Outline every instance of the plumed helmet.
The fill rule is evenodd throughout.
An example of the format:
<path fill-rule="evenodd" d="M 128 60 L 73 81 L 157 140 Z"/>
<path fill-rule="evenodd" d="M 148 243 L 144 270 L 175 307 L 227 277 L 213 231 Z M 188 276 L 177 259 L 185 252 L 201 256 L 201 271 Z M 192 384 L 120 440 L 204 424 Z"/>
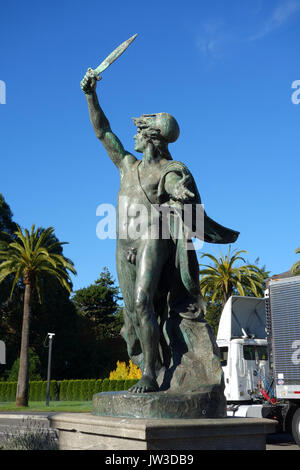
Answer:
<path fill-rule="evenodd" d="M 174 117 L 167 113 L 158 113 L 154 114 L 147 114 L 143 115 L 139 118 L 132 118 L 136 126 L 141 129 L 148 129 L 153 132 L 156 133 L 168 143 L 171 143 L 176 141 L 180 133 L 179 126 L 177 122 Z"/>

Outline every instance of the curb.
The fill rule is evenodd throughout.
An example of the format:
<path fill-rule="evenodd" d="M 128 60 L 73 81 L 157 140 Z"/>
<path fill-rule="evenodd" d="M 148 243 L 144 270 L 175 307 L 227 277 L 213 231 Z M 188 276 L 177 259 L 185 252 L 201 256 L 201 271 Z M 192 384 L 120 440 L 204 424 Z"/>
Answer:
<path fill-rule="evenodd" d="M 20 420 L 28 418 L 48 421 L 48 418 L 54 414 L 57 414 L 54 412 L 44 413 L 38 414 L 40 413 L 16 413 L 0 412 L 0 420 L 3 419 L 13 419 Z"/>

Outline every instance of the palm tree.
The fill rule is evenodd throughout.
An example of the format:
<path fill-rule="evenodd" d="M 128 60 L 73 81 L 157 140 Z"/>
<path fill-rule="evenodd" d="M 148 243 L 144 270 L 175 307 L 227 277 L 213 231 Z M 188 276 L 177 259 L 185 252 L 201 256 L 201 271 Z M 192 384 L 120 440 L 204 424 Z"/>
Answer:
<path fill-rule="evenodd" d="M 300 275 L 300 261 L 295 262 L 291 268 L 291 272 L 295 275 Z M 298 253 L 300 253 L 300 247 L 295 250 L 296 255 Z"/>
<path fill-rule="evenodd" d="M 213 261 L 213 265 L 200 265 L 205 267 L 200 270 L 200 285 L 203 296 L 209 294 L 212 303 L 217 299 L 222 303 L 223 307 L 229 298 L 236 292 L 243 296 L 246 292 L 258 297 L 263 296 L 263 289 L 264 279 L 263 270 L 256 266 L 251 264 L 246 264 L 245 259 L 240 255 L 243 253 L 248 253 L 244 250 L 236 251 L 231 252 L 231 247 L 229 246 L 228 252 L 225 256 L 221 253 L 219 258 L 205 252 L 200 258 L 206 257 Z M 233 265 L 240 260 L 244 264 L 236 267 Z"/>
<path fill-rule="evenodd" d="M 66 242 L 59 242 L 54 234 L 54 229 L 50 227 L 46 229 L 39 228 L 35 229 L 35 225 L 33 225 L 30 232 L 26 229 L 22 232 L 21 228 L 17 225 L 17 229 L 13 236 L 3 233 L 3 239 L 0 243 L 0 283 L 9 276 L 13 276 L 11 292 L 11 297 L 17 284 L 22 282 L 25 288 L 24 297 L 23 317 L 19 372 L 16 401 L 16 406 L 28 406 L 29 364 L 29 358 L 28 354 L 29 344 L 30 314 L 31 301 L 33 290 L 36 289 L 40 303 L 41 301 L 42 285 L 42 281 L 45 276 L 53 277 L 70 293 L 72 289 L 72 285 L 68 271 L 74 274 L 77 274 L 72 261 L 64 257 L 62 253 L 62 246 Z"/>

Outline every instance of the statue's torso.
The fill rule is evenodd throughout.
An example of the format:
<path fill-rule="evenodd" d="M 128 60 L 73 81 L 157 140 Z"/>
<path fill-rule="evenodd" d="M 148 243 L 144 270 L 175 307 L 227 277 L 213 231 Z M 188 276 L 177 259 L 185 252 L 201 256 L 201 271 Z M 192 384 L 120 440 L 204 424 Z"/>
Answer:
<path fill-rule="evenodd" d="M 153 218 L 151 218 L 151 210 L 154 211 L 152 204 L 158 203 L 157 198 L 157 192 L 162 170 L 162 165 L 153 165 L 143 168 L 140 161 L 136 161 L 124 174 L 121 178 L 119 194 L 118 195 L 117 220 L 117 236 L 122 245 L 130 244 L 132 246 L 138 244 L 140 238 L 151 230 L 151 225 L 153 222 Z M 141 225 L 137 225 L 139 219 Z"/>

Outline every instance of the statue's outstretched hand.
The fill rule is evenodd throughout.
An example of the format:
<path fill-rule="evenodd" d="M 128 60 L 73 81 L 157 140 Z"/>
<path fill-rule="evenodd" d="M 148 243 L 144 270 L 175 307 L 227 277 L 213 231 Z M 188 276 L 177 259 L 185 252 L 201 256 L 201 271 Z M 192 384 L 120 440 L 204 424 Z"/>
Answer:
<path fill-rule="evenodd" d="M 190 179 L 189 175 L 185 175 L 178 181 L 173 190 L 171 194 L 172 199 L 176 200 L 177 201 L 183 202 L 183 203 L 191 200 L 195 198 L 195 194 L 189 190 L 186 186 L 186 185 Z"/>
<path fill-rule="evenodd" d="M 93 69 L 89 68 L 86 73 L 80 84 L 82 91 L 86 94 L 92 94 L 96 89 L 97 81 L 101 80 L 101 77 L 95 73 Z"/>

